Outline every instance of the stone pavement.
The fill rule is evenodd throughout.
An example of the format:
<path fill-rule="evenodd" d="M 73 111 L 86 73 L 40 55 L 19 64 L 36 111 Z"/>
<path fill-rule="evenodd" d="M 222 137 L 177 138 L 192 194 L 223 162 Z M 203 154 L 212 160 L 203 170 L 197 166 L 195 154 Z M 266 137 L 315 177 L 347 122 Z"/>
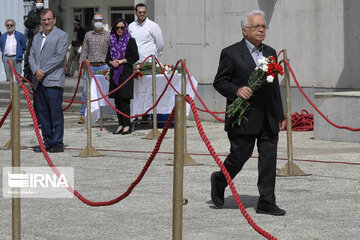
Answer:
<path fill-rule="evenodd" d="M 242 171 L 234 180 L 235 186 L 246 209 L 256 223 L 278 239 L 360 239 L 360 176 L 360 143 L 337 142 L 314 140 L 312 132 L 293 132 L 293 139 L 295 163 L 310 176 L 284 177 L 277 177 L 276 193 L 278 205 L 287 211 L 286 216 L 278 217 L 256 214 L 254 209 L 258 196 L 257 185 L 257 161 L 254 157 L 248 161 Z M 50 240 L 84 239 L 165 240 L 172 239 L 172 195 L 173 167 L 168 164 L 173 162 L 174 132 L 170 129 L 155 159 L 143 179 L 128 197 L 115 205 L 104 207 L 89 207 L 75 197 L 71 199 L 21 199 L 21 225 L 22 239 Z M 103 156 L 99 157 L 79 158 L 78 154 L 86 145 L 86 131 L 83 125 L 77 125 L 78 115 L 72 113 L 65 113 L 66 128 L 64 141 L 66 148 L 64 153 L 48 153 L 56 166 L 73 167 L 75 172 L 75 188 L 88 199 L 95 201 L 107 201 L 121 195 L 138 176 L 155 145 L 155 140 L 143 139 L 150 130 L 144 126 L 127 136 L 111 134 L 116 127 L 116 118 L 112 116 L 105 117 L 104 128 L 101 132 L 98 126 L 93 127 L 93 144 Z M 251 239 L 265 239 L 253 230 L 242 215 L 235 202 L 230 190 L 226 188 L 224 209 L 214 209 L 210 196 L 210 174 L 219 168 L 208 152 L 196 129 L 194 122 L 188 120 L 187 137 L 188 151 L 196 162 L 202 165 L 184 167 L 184 196 L 189 202 L 183 209 L 183 239 L 190 240 Z M 203 122 L 204 129 L 214 148 L 223 161 L 230 148 L 222 123 Z M 11 199 L 4 198 L 1 194 L 0 203 L 1 212 L 0 225 L 0 239 L 5 240 L 11 239 Z M 21 115 L 21 145 L 28 147 L 38 145 L 29 114 L 23 109 Z M 46 167 L 47 163 L 41 153 L 34 153 L 31 148 L 21 150 L 21 166 L 26 167 Z M 286 133 L 281 131 L 278 152 L 278 169 L 286 164 Z M 0 150 L 1 159 L 0 164 L 1 169 L 11 166 L 11 150 Z M 0 130 L 0 147 L 9 140 L 9 118 Z M 0 118 L 6 109 L 0 108 Z"/>

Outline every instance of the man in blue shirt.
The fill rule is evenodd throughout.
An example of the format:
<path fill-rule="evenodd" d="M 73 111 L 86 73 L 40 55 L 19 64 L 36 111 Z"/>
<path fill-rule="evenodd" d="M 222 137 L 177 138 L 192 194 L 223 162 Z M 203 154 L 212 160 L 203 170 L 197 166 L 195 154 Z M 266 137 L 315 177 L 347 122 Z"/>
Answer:
<path fill-rule="evenodd" d="M 5 21 L 5 25 L 7 32 L 1 35 L 0 40 L 0 47 L 2 54 L 2 58 L 6 74 L 7 81 L 9 81 L 10 72 L 11 72 L 10 68 L 7 62 L 8 60 L 13 61 L 13 67 L 20 75 L 22 70 L 22 65 L 23 55 L 26 50 L 26 40 L 25 35 L 17 31 L 15 31 L 15 27 L 16 23 L 13 19 L 9 19 Z"/>

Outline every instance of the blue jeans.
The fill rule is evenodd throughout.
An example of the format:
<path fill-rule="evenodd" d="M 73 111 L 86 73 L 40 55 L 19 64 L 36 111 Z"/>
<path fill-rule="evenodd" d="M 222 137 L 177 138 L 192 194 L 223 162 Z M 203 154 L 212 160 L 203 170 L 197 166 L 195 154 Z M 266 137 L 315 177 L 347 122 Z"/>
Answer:
<path fill-rule="evenodd" d="M 87 101 L 86 88 L 86 71 L 84 74 L 83 87 L 82 98 L 81 100 L 82 102 Z M 98 66 L 99 67 L 90 66 L 91 69 L 94 74 L 97 74 L 94 72 L 99 71 L 104 71 L 109 68 L 108 65 L 104 64 L 106 65 Z M 83 116 L 85 115 L 86 109 L 86 103 L 82 103 L 81 108 L 80 114 Z M 90 84 L 92 80 L 92 79 L 91 75 L 90 78 Z"/>
<path fill-rule="evenodd" d="M 16 56 L 12 57 L 8 57 L 4 55 L 3 58 L 4 67 L 6 75 L 7 81 L 9 81 L 10 77 L 9 78 L 11 70 L 7 62 L 8 60 L 13 61 L 13 66 L 16 71 L 20 74 L 22 73 L 22 62 L 21 60 L 17 61 L 16 58 Z M 14 74 L 14 79 L 16 79 L 15 75 Z M 31 82 L 31 79 L 30 80 Z"/>

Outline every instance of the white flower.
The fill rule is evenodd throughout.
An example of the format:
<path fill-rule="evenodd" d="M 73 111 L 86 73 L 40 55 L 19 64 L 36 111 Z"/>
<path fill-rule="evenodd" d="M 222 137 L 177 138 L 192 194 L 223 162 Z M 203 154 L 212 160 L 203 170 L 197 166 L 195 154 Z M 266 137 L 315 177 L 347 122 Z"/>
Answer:
<path fill-rule="evenodd" d="M 269 62 L 268 58 L 264 57 L 261 57 L 258 61 L 258 65 L 267 65 Z"/>
<path fill-rule="evenodd" d="M 268 83 L 272 83 L 274 79 L 275 78 L 271 75 L 267 76 L 267 79 L 266 79 Z"/>
<path fill-rule="evenodd" d="M 259 65 L 259 67 L 262 71 L 267 72 L 268 70 L 268 65 L 266 64 L 262 64 L 264 65 Z"/>

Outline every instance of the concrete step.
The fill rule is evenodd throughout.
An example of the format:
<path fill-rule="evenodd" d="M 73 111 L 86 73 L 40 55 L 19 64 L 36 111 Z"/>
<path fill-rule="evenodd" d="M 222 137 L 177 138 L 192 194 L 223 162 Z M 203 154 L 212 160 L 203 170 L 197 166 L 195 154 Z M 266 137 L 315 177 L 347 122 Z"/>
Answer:
<path fill-rule="evenodd" d="M 68 77 L 65 79 L 64 94 L 64 100 L 71 100 L 75 92 L 77 81 L 78 83 L 78 78 L 76 77 Z M 9 82 L 0 82 L 0 107 L 4 107 L 5 108 L 9 105 L 10 91 Z M 28 109 L 24 93 L 21 88 L 20 93 L 20 100 L 21 98 L 20 105 L 21 109 Z M 83 83 L 81 79 L 77 93 L 75 98 L 74 101 L 81 101 Z M 75 103 L 71 105 L 71 107 L 66 111 L 75 112 L 80 112 L 81 104 L 75 104 Z M 63 105 L 64 107 L 68 105 L 68 103 L 64 102 Z M 31 87 L 27 84 L 29 90 L 32 91 Z M 31 98 L 32 100 L 32 95 Z"/>
<path fill-rule="evenodd" d="M 78 81 L 78 78 L 74 77 L 68 77 L 65 79 L 64 92 L 74 92 L 75 88 L 76 90 L 76 85 Z M 9 82 L 0 81 L 0 90 L 8 90 L 10 89 L 9 84 Z M 79 87 L 78 91 L 81 92 L 82 92 L 83 83 L 82 78 L 79 83 Z M 29 89 L 31 89 L 30 85 L 28 84 L 25 85 L 29 86 Z"/>
<path fill-rule="evenodd" d="M 360 114 L 360 91 L 349 91 L 345 92 L 332 92 L 316 93 L 315 98 L 317 107 L 334 123 L 345 127 L 356 128 L 360 128 L 359 122 Z M 358 131 L 354 131 L 346 130 L 339 128 L 333 126 L 324 119 L 318 114 L 314 114 L 314 138 L 316 139 L 337 141 L 348 142 L 355 142 L 360 143 L 360 135 Z"/>
<path fill-rule="evenodd" d="M 10 92 L 7 90 L 0 90 L 0 99 L 9 99 L 10 97 Z M 67 100 L 71 100 L 74 94 L 74 92 L 64 92 L 63 97 L 63 98 Z M 81 101 L 81 99 L 82 93 L 78 92 L 75 97 L 74 101 Z M 25 94 L 21 89 L 20 93 L 20 97 L 21 99 L 25 99 Z M 31 100 L 32 98 L 32 94 L 30 94 Z"/>
<path fill-rule="evenodd" d="M 80 112 L 81 106 L 81 104 L 72 104 L 69 109 L 68 109 L 65 111 L 72 112 Z M 0 99 L 0 108 L 7 108 L 9 104 L 9 100 L 7 99 Z M 27 100 L 26 102 L 25 98 L 20 100 L 20 108 L 23 109 L 28 109 Z M 63 106 L 64 107 L 68 106 L 68 103 L 65 103 L 64 101 Z"/>

